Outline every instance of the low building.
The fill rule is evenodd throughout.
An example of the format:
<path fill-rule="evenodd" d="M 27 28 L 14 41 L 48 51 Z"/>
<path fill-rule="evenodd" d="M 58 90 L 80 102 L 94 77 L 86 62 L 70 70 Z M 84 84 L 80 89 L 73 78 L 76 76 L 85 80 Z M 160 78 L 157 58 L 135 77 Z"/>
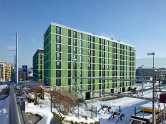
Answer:
<path fill-rule="evenodd" d="M 0 62 L 0 74 L 1 72 L 0 77 L 0 81 L 11 81 L 11 67 L 8 63 L 2 62 Z"/>
<path fill-rule="evenodd" d="M 166 75 L 166 68 L 154 68 L 156 69 L 150 68 L 146 68 L 140 67 L 136 69 L 136 79 L 139 80 L 143 78 L 145 80 L 153 80 L 154 75 L 155 77 L 155 79 L 160 80 L 161 80 L 165 79 Z"/>
<path fill-rule="evenodd" d="M 42 49 L 38 49 L 35 53 L 33 57 L 33 79 L 38 82 L 43 83 L 44 81 L 44 50 Z"/>

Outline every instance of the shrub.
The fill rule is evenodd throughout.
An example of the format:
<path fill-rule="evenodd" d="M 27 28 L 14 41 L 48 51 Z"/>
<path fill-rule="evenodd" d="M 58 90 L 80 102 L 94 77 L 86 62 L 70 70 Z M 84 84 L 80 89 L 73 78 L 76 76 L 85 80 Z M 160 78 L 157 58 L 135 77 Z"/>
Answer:
<path fill-rule="evenodd" d="M 50 90 L 49 93 L 52 94 L 52 99 L 54 103 L 55 103 L 59 110 L 61 112 L 65 115 L 70 112 L 71 113 L 72 113 L 77 104 L 77 98 L 73 97 L 72 93 L 68 93 L 68 92 L 62 89 L 63 90 L 57 89 L 56 88 L 51 92 Z"/>

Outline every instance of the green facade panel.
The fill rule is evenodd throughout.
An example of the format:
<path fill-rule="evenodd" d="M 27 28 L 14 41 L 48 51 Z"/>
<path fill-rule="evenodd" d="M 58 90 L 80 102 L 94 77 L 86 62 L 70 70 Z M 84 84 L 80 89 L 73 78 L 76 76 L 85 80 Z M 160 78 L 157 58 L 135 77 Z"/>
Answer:
<path fill-rule="evenodd" d="M 76 77 L 99 77 L 106 78 L 129 79 L 135 79 L 135 52 L 134 47 L 123 43 L 115 41 L 111 39 L 102 37 L 92 34 L 84 32 L 74 29 L 57 24 L 51 23 L 44 35 L 44 80 L 45 84 L 53 86 L 54 85 L 64 88 L 67 91 L 72 92 L 73 80 L 72 78 L 73 74 L 73 59 L 76 58 L 76 63 L 75 67 L 76 71 Z M 77 79 L 76 81 L 80 88 L 87 90 L 94 90 L 99 91 L 97 90 L 103 91 L 102 90 L 110 92 L 121 92 L 122 88 L 126 90 L 130 87 L 134 87 L 135 82 L 119 81 L 96 80 L 92 79 L 88 80 L 89 79 Z M 102 96 L 102 94 L 96 93 L 90 93 L 90 97 L 95 97 Z M 86 92 L 83 92 L 84 97 L 87 97 Z"/>
<path fill-rule="evenodd" d="M 33 78 L 35 81 L 43 83 L 44 81 L 44 55 L 43 51 L 44 53 L 43 49 L 38 49 L 35 53 L 33 57 Z"/>

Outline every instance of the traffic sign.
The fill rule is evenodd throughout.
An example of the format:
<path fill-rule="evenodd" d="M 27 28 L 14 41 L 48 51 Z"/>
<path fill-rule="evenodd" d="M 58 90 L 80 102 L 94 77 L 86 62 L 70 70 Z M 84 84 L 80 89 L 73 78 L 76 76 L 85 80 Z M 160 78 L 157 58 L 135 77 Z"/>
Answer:
<path fill-rule="evenodd" d="M 22 72 L 27 72 L 27 65 L 22 65 Z"/>

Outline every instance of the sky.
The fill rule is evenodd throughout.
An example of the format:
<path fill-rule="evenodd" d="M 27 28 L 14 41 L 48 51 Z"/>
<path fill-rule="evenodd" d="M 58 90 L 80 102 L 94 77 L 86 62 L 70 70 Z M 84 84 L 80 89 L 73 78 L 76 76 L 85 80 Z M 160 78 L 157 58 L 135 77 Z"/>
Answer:
<path fill-rule="evenodd" d="M 43 36 L 50 23 L 53 22 L 90 33 L 95 33 L 96 35 L 108 37 L 135 46 L 136 54 L 136 59 L 145 58 L 152 58 L 152 56 L 147 56 L 147 53 L 155 51 L 157 53 L 156 57 L 161 58 L 166 58 L 165 50 L 166 46 L 166 0 L 0 0 L 0 61 L 2 61 L 10 63 L 14 63 L 15 48 L 16 40 L 16 33 L 18 33 L 19 55 L 19 68 L 23 65 L 28 65 L 28 69 L 32 67 L 32 58 L 34 54 L 38 48 L 43 48 Z"/>

